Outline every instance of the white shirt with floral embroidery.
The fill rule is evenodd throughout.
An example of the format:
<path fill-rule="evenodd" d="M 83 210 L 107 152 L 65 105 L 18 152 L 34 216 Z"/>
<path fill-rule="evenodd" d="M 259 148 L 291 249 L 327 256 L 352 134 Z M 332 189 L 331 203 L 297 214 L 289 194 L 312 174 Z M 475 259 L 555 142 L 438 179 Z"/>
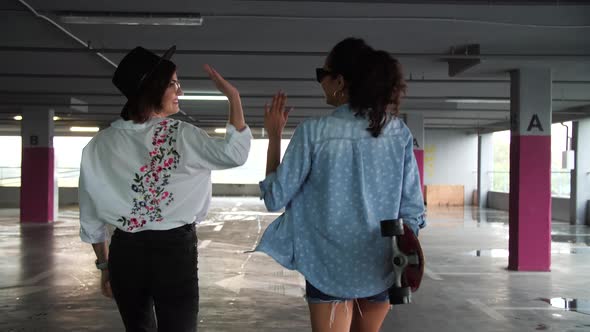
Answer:
<path fill-rule="evenodd" d="M 99 132 L 83 150 L 80 171 L 79 193 L 80 215 L 80 238 L 86 243 L 99 243 L 108 240 L 107 224 L 111 224 L 122 231 L 135 232 L 146 230 L 167 230 L 205 219 L 211 199 L 211 170 L 226 169 L 243 165 L 247 159 L 252 137 L 249 127 L 239 133 L 234 126 L 227 124 L 225 138 L 212 138 L 203 130 L 188 123 L 173 119 L 154 118 L 142 124 L 121 120 L 113 122 L 110 127 Z"/>

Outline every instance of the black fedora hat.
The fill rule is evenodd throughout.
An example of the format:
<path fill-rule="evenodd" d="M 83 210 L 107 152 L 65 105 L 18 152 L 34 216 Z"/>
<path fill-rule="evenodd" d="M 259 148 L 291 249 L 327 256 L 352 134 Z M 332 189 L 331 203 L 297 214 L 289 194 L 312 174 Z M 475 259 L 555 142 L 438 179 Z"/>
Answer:
<path fill-rule="evenodd" d="M 175 51 L 177 46 L 173 46 L 160 57 L 148 50 L 142 47 L 137 47 L 132 50 L 122 59 L 113 76 L 112 81 L 115 86 L 129 99 L 136 97 L 141 90 L 143 85 L 158 68 L 163 65 L 172 66 L 176 66 L 169 60 Z"/>

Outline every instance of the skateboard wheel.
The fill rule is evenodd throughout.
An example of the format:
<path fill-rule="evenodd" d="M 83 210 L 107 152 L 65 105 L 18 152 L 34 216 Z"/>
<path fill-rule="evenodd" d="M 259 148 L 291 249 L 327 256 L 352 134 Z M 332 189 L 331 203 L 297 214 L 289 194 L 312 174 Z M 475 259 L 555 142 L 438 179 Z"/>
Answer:
<path fill-rule="evenodd" d="M 390 237 L 402 235 L 404 234 L 404 228 L 403 221 L 401 218 L 399 219 L 383 220 L 380 222 L 381 228 L 381 235 L 384 237 Z"/>

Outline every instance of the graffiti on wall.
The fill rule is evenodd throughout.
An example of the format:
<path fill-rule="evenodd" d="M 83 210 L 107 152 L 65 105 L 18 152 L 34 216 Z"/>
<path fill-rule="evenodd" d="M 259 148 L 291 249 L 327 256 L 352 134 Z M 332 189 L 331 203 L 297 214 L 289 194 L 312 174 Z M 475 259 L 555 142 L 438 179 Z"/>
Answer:
<path fill-rule="evenodd" d="M 424 150 L 424 170 L 425 178 L 427 177 L 432 178 L 435 174 L 435 162 L 436 146 L 433 144 L 426 144 Z"/>

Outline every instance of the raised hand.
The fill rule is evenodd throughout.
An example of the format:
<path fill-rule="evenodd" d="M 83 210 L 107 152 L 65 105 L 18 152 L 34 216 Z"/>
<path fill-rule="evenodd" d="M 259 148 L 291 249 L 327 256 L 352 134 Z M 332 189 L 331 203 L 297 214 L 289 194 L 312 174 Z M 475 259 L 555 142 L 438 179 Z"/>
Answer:
<path fill-rule="evenodd" d="M 202 67 L 207 73 L 209 77 L 214 83 L 217 89 L 225 95 L 229 99 L 239 98 L 239 92 L 232 84 L 228 82 L 213 68 L 210 65 L 206 64 Z"/>
<path fill-rule="evenodd" d="M 288 115 L 292 108 L 285 110 L 287 98 L 286 94 L 282 91 L 278 91 L 273 97 L 271 105 L 265 104 L 264 113 L 264 126 L 270 138 L 281 138 L 282 132 L 285 126 L 288 119 Z"/>

